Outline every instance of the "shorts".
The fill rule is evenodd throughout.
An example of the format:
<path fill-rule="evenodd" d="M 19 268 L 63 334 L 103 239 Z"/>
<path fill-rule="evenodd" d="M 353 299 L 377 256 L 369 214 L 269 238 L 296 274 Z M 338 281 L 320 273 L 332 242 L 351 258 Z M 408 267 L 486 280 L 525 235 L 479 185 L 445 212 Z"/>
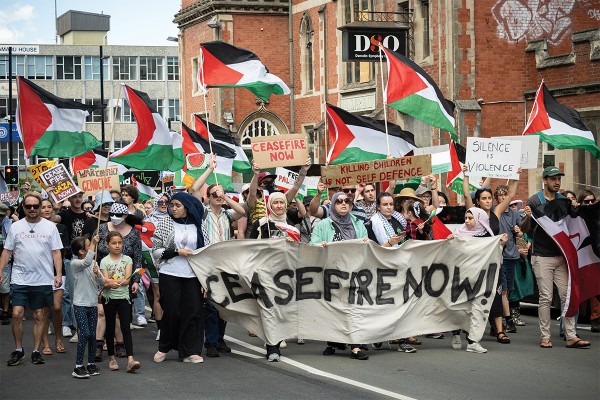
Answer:
<path fill-rule="evenodd" d="M 519 259 L 514 260 L 510 259 L 503 259 L 501 267 L 501 282 L 503 291 L 510 291 L 514 289 L 514 285 L 515 273 L 516 267 L 519 262 Z"/>
<path fill-rule="evenodd" d="M 35 310 L 53 306 L 53 294 L 52 285 L 34 286 L 11 284 L 10 287 L 10 295 L 13 306 L 19 306 Z"/>
<path fill-rule="evenodd" d="M 2 274 L 2 282 L 0 285 L 0 294 L 6 294 L 10 293 L 10 284 L 12 267 L 12 263 L 8 263 L 5 267 Z"/>
<path fill-rule="evenodd" d="M 62 279 L 61 286 L 57 288 L 53 285 L 52 284 L 53 292 L 54 292 L 58 290 L 65 290 L 65 286 L 66 278 L 65 276 L 62 276 Z"/>

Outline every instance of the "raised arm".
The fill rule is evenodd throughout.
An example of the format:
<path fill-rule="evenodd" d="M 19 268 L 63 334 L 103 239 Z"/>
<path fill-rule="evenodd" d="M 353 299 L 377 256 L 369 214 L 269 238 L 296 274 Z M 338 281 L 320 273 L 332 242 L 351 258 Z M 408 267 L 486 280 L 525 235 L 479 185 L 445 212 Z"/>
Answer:
<path fill-rule="evenodd" d="M 305 164 L 301 168 L 299 172 L 299 176 L 294 184 L 286 193 L 286 197 L 288 204 L 295 198 L 301 186 L 312 163 L 310 156 L 309 156 Z"/>
<path fill-rule="evenodd" d="M 318 218 L 323 218 L 323 211 L 320 206 L 320 200 L 322 192 L 326 189 L 325 185 L 321 182 L 319 182 L 317 188 L 317 194 L 311 201 L 311 202 L 309 206 L 309 215 L 314 216 Z"/>
<path fill-rule="evenodd" d="M 464 173 L 463 182 L 463 191 L 465 202 L 465 207 L 468 209 L 474 206 L 473 202 L 471 198 L 469 186 L 469 177 L 464 174 L 467 170 L 467 166 L 463 164 L 463 175 Z"/>
<path fill-rule="evenodd" d="M 434 174 L 430 175 L 429 174 L 429 178 L 431 183 L 431 189 L 432 205 L 436 210 L 439 206 L 439 199 L 437 187 L 437 178 Z"/>
<path fill-rule="evenodd" d="M 302 201 L 301 202 L 297 195 L 295 198 L 298 210 L 298 216 L 301 218 L 305 218 L 307 215 L 307 210 Z"/>
<path fill-rule="evenodd" d="M 204 185 L 209 177 L 215 170 L 217 164 L 216 159 L 216 155 L 211 153 L 210 155 L 208 167 L 202 175 L 196 179 L 196 180 L 190 188 L 189 192 L 201 201 L 202 201 L 201 190 Z"/>
<path fill-rule="evenodd" d="M 257 199 L 256 194 L 258 187 L 258 176 L 260 173 L 260 169 L 256 163 L 252 160 L 252 165 L 253 177 L 251 181 L 248 196 L 246 202 L 249 210 L 253 208 L 255 204 Z"/>
<path fill-rule="evenodd" d="M 245 210 L 242 205 L 235 201 L 223 191 L 221 187 L 219 187 L 216 192 L 222 198 L 225 203 L 227 203 L 233 212 L 232 217 L 233 220 L 237 220 L 242 217 L 246 215 Z"/>
<path fill-rule="evenodd" d="M 494 210 L 494 212 L 499 219 L 504 211 L 509 207 L 509 205 L 516 193 L 519 181 L 518 179 L 516 180 L 511 180 L 509 184 L 508 191 L 507 195 L 505 196 L 503 201 L 499 204 L 498 204 Z M 519 166 L 517 173 L 520 177 L 522 170 Z"/>

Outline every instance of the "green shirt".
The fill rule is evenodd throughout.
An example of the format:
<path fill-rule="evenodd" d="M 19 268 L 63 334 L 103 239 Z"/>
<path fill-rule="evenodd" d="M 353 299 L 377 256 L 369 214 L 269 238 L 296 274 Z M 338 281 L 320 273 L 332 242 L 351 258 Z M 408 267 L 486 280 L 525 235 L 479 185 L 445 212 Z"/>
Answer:
<path fill-rule="evenodd" d="M 101 259 L 100 268 L 102 270 L 106 270 L 109 279 L 120 281 L 124 280 L 129 276 L 126 276 L 126 267 L 133 264 L 132 260 L 129 256 L 123 255 L 118 259 L 112 260 L 109 255 Z M 124 299 L 129 300 L 129 288 L 127 284 L 114 289 L 104 289 L 102 295 L 105 299 Z"/>

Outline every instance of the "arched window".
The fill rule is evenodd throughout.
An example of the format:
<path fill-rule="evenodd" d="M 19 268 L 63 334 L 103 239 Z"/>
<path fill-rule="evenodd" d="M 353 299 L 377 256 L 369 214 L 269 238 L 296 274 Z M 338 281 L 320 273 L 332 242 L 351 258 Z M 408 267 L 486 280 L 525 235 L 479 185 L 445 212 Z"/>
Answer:
<path fill-rule="evenodd" d="M 313 53 L 313 48 L 314 32 L 310 16 L 306 12 L 302 18 L 300 26 L 300 43 L 301 65 L 301 72 L 302 92 L 306 93 L 314 90 L 314 76 Z"/>
<path fill-rule="evenodd" d="M 274 113 L 261 106 L 260 109 L 248 115 L 240 124 L 239 128 L 241 133 L 240 135 L 242 148 L 249 149 L 251 142 L 251 138 L 277 135 L 290 133 L 284 122 Z"/>

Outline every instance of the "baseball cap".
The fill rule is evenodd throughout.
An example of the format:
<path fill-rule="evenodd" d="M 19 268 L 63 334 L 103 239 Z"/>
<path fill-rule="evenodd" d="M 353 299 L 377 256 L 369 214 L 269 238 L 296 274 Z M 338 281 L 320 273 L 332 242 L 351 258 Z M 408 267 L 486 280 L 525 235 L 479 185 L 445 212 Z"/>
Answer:
<path fill-rule="evenodd" d="M 98 192 L 95 196 L 95 201 L 93 211 L 97 211 L 99 207 L 103 204 L 110 204 L 114 203 L 114 201 L 111 196 L 110 192 L 109 192 L 103 191 L 105 192 Z"/>
<path fill-rule="evenodd" d="M 419 186 L 415 192 L 416 196 L 420 196 L 428 192 L 431 193 L 431 189 L 429 189 L 423 186 Z"/>
<path fill-rule="evenodd" d="M 260 185 L 264 179 L 268 179 L 269 178 L 273 180 L 274 181 L 277 177 L 277 175 L 271 174 L 270 174 L 267 172 L 261 172 L 258 177 L 258 184 Z"/>
<path fill-rule="evenodd" d="M 509 204 L 509 205 L 513 205 L 516 204 L 517 206 L 517 210 L 520 210 L 522 207 L 523 200 L 515 199 L 513 198 Z"/>
<path fill-rule="evenodd" d="M 559 168 L 555 166 L 550 166 L 545 168 L 544 168 L 542 176 L 544 178 L 552 176 L 563 176 L 566 175 L 562 172 L 561 172 Z"/>
<path fill-rule="evenodd" d="M 9 210 L 8 206 L 2 203 L 0 203 L 0 216 L 6 216 Z"/>

